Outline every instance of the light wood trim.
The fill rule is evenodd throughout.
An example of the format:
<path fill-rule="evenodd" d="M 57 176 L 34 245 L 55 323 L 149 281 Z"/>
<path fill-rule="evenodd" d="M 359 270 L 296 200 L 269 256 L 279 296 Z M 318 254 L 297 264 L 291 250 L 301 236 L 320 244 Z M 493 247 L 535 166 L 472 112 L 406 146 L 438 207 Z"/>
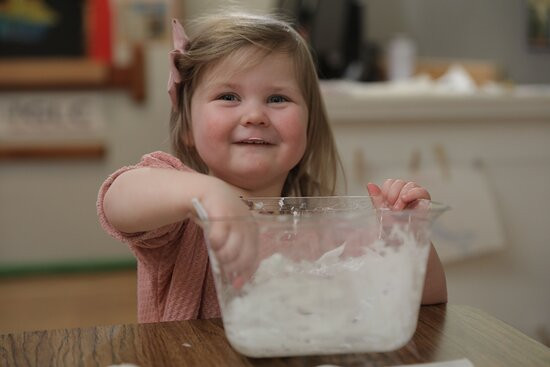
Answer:
<path fill-rule="evenodd" d="M 136 46 L 133 51 L 132 63 L 124 67 L 111 66 L 86 58 L 44 59 L 4 59 L 0 61 L 0 91 L 52 90 L 69 89 L 110 89 L 114 88 L 127 90 L 136 102 L 142 102 L 145 98 L 145 71 L 144 54 L 141 46 Z"/>
<path fill-rule="evenodd" d="M 0 82 L 3 89 L 16 88 L 52 87 L 59 86 L 99 86 L 104 85 L 107 81 L 109 72 L 107 66 L 88 59 L 15 59 L 7 61 L 0 62 Z"/>

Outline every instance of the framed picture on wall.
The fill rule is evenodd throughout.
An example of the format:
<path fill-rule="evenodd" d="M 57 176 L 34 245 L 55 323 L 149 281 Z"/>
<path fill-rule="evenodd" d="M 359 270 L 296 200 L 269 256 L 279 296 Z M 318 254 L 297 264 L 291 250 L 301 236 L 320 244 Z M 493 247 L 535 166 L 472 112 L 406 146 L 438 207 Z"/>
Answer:
<path fill-rule="evenodd" d="M 105 116 L 104 99 L 100 93 L 77 91 L 51 91 L 47 93 L 40 92 L 10 93 L 4 93 L 0 99 L 0 159 L 29 158 L 101 158 L 105 151 Z"/>
<path fill-rule="evenodd" d="M 142 87 L 143 57 L 143 47 L 139 42 L 128 47 L 125 65 L 115 65 L 113 58 L 113 43 L 114 33 L 112 27 L 115 0 L 0 0 L 0 92 L 17 90 L 82 89 L 121 88 L 128 89 L 136 100 L 143 100 L 144 91 L 133 91 L 134 86 Z"/>
<path fill-rule="evenodd" d="M 36 0 L 32 1 L 24 0 L 1 0 L 0 5 L 0 58 L 43 57 L 81 57 L 85 55 L 86 50 L 84 41 L 85 37 L 84 12 L 85 0 L 51 0 L 47 1 Z"/>
<path fill-rule="evenodd" d="M 103 132 L 104 109 L 101 97 L 103 91 L 114 89 L 127 91 L 135 102 L 140 103 L 145 100 L 144 49 L 139 42 L 129 45 L 125 65 L 115 65 L 113 58 L 113 36 L 112 23 L 114 0 L 0 0 L 0 159 L 24 157 L 38 158 L 47 157 L 101 157 L 104 151 Z M 151 22 L 149 33 L 156 37 L 159 33 L 155 25 L 157 8 L 143 8 Z"/>
<path fill-rule="evenodd" d="M 538 50 L 550 50 L 550 0 L 527 0 L 527 30 L 528 44 L 531 49 Z"/>

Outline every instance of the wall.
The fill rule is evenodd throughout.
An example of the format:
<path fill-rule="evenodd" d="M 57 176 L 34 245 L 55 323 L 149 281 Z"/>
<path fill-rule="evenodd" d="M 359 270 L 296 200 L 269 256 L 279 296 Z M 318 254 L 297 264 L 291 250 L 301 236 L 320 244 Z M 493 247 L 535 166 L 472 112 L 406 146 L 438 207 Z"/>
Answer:
<path fill-rule="evenodd" d="M 529 50 L 526 40 L 526 17 L 525 1 L 513 0 L 379 0 L 365 0 L 365 22 L 364 37 L 376 42 L 384 46 L 395 33 L 404 33 L 414 38 L 417 43 L 419 57 L 448 59 L 452 58 L 493 61 L 503 70 L 507 79 L 520 84 L 529 83 L 550 83 L 550 49 L 543 51 Z M 185 2 L 185 13 L 191 17 L 217 8 L 222 4 L 242 5 L 246 9 L 261 11 L 272 9 L 277 0 L 247 0 L 223 2 L 216 0 L 201 1 L 195 0 Z"/>
<path fill-rule="evenodd" d="M 105 234 L 99 227 L 95 206 L 99 186 L 106 177 L 117 168 L 138 161 L 142 154 L 159 149 L 168 150 L 167 140 L 169 104 L 166 94 L 166 67 L 166 55 L 169 49 L 168 44 L 159 44 L 146 49 L 146 72 L 147 98 L 145 104 L 136 104 L 126 93 L 110 91 L 102 92 L 82 92 L 98 94 L 105 125 L 105 142 L 107 153 L 104 159 L 79 161 L 49 160 L 0 161 L 0 266 L 32 265 L 39 263 L 63 263 L 69 261 L 93 261 L 109 259 L 130 258 L 130 253 L 125 247 Z M 2 93 L 0 98 L 12 98 L 16 94 Z"/>
<path fill-rule="evenodd" d="M 506 78 L 516 83 L 550 83 L 550 49 L 543 51 L 529 50 L 526 40 L 526 17 L 525 1 L 513 0 L 378 0 L 364 0 L 365 6 L 364 18 L 365 22 L 364 37 L 376 42 L 383 47 L 395 33 L 404 33 L 414 38 L 417 44 L 419 57 L 448 59 L 453 58 L 490 61 L 495 62 L 503 71 Z M 197 1 L 186 0 L 184 13 L 191 17 L 217 8 L 222 4 L 231 4 L 255 11 L 265 11 L 273 8 L 277 0 L 247 0 L 222 2 L 218 0 Z"/>
<path fill-rule="evenodd" d="M 232 0 L 228 1 L 212 0 L 186 0 L 184 8 L 185 15 L 189 18 L 193 18 L 209 12 L 218 10 L 222 8 L 229 8 L 234 7 L 237 9 L 244 9 L 257 12 L 268 11 L 272 9 L 274 1 L 272 0 Z"/>
<path fill-rule="evenodd" d="M 366 35 L 369 39 L 385 44 L 394 33 L 403 32 L 416 40 L 420 57 L 473 59 L 493 61 L 503 68 L 509 80 L 519 83 L 550 83 L 550 49 L 543 51 L 530 51 L 527 46 L 526 37 L 526 17 L 525 1 L 513 0 L 394 0 L 367 0 L 367 24 Z"/>

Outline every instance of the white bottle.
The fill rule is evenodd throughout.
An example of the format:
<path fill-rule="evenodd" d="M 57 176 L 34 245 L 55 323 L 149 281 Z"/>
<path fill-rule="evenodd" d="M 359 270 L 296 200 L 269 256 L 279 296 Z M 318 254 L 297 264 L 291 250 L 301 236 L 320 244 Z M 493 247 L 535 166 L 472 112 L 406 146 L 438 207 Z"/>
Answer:
<path fill-rule="evenodd" d="M 413 40 L 406 36 L 401 34 L 398 34 L 391 39 L 388 45 L 387 52 L 387 76 L 389 81 L 398 81 L 407 79 L 413 76 L 416 64 L 416 48 Z"/>

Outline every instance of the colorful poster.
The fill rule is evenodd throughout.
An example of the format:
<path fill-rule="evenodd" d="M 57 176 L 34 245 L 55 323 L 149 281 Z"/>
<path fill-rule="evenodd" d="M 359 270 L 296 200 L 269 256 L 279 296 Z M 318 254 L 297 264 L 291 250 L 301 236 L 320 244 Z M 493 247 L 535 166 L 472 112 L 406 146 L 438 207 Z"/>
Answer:
<path fill-rule="evenodd" d="M 85 33 L 83 17 L 83 11 L 86 0 L 0 0 L 0 58 L 27 57 L 80 57 L 85 56 Z"/>

